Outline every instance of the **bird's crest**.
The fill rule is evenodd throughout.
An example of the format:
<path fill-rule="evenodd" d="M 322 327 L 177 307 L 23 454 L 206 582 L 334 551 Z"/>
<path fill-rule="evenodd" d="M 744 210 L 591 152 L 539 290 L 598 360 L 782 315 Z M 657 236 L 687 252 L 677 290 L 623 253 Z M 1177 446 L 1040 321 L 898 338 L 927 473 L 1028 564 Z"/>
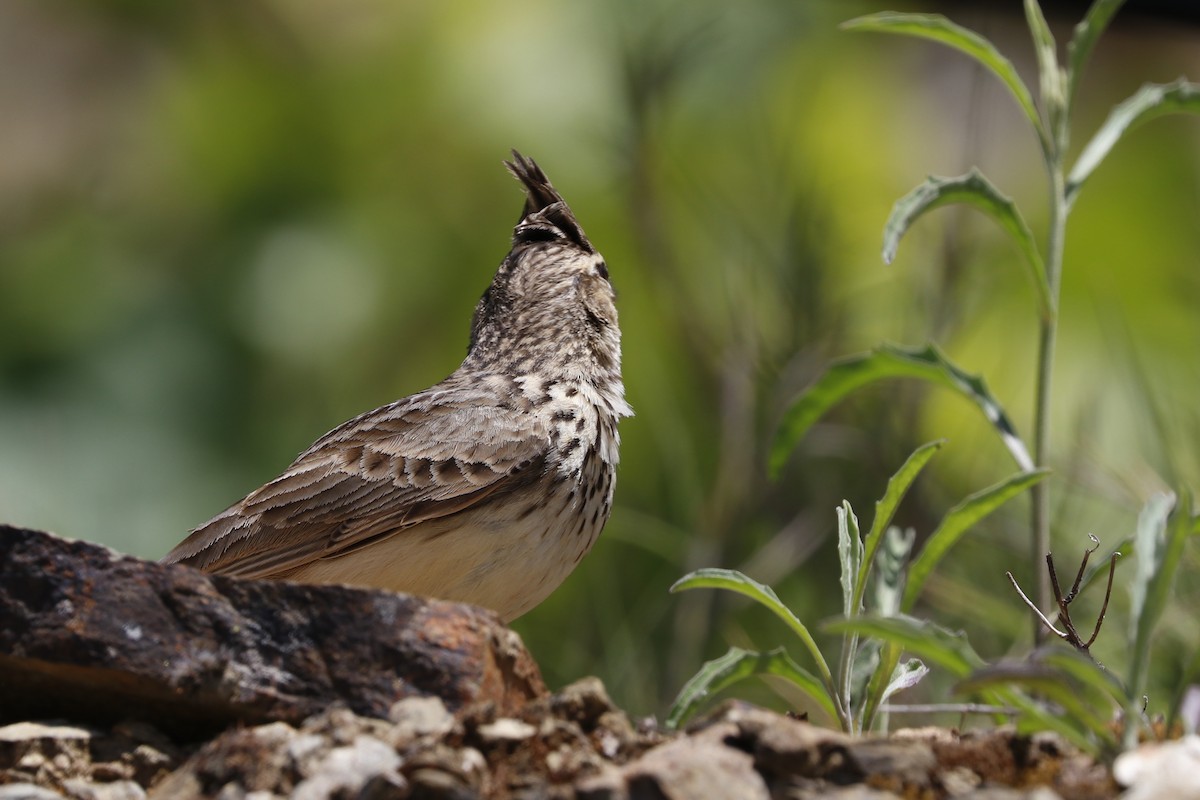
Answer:
<path fill-rule="evenodd" d="M 504 162 L 506 167 L 524 186 L 527 196 L 521 217 L 514 231 L 514 242 L 541 241 L 564 238 L 589 253 L 595 252 L 570 208 L 535 161 L 513 150 L 513 160 Z"/>

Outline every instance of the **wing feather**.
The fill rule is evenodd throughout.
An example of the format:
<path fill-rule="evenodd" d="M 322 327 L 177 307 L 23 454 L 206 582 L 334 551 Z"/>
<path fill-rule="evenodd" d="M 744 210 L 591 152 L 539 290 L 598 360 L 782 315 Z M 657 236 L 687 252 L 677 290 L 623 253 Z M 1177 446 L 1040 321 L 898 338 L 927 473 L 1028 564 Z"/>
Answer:
<path fill-rule="evenodd" d="M 528 485 L 546 472 L 549 432 L 528 414 L 495 404 L 495 394 L 481 390 L 455 392 L 455 403 L 445 403 L 446 393 L 435 388 L 360 416 L 325 435 L 299 456 L 284 473 L 200 527 L 162 560 L 168 563 L 184 563 L 215 573 L 275 579 L 319 558 L 334 558 L 396 534 L 421 522 L 460 513 Z"/>

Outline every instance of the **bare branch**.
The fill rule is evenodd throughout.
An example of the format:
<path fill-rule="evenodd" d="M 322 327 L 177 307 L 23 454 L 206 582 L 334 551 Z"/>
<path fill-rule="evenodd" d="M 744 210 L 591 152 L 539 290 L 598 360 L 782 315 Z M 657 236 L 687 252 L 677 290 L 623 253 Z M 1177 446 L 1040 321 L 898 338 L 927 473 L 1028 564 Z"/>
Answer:
<path fill-rule="evenodd" d="M 1068 634 L 1058 630 L 1054 625 L 1027 596 L 1020 587 L 1011 572 L 1006 572 L 1006 575 L 1014 588 L 1024 602 L 1051 632 L 1066 641 L 1070 640 Z"/>
<path fill-rule="evenodd" d="M 1078 594 L 1083 576 L 1090 557 L 1099 547 L 1100 543 L 1099 538 L 1089 532 L 1088 536 L 1092 543 L 1092 547 L 1086 549 L 1073 585 L 1065 600 L 1069 604 Z"/>
<path fill-rule="evenodd" d="M 1111 595 L 1115 572 L 1116 563 L 1121 554 L 1115 551 L 1111 556 L 1109 573 L 1105 597 L 1092 635 L 1086 644 L 1085 649 L 1090 647 L 1097 637 L 1105 618 Z"/>

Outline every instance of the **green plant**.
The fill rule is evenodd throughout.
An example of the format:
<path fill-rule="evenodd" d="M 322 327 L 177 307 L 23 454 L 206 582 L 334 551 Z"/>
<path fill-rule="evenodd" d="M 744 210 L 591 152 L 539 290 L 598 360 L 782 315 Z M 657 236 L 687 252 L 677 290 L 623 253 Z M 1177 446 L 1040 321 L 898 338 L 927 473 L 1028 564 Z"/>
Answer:
<path fill-rule="evenodd" d="M 1074 31 L 1064 63 L 1036 0 L 1025 0 L 1025 12 L 1037 54 L 1040 106 L 1008 60 L 988 40 L 937 15 L 881 13 L 848 21 L 843 29 L 901 34 L 939 41 L 972 57 L 1004 83 L 1026 116 L 1038 140 L 1049 184 L 1050 215 L 1045 243 L 1041 248 L 1016 204 L 975 168 L 958 177 L 931 177 L 896 203 L 884 228 L 883 259 L 890 264 L 905 232 L 924 214 L 943 205 L 966 203 L 987 213 L 1012 237 L 1035 288 L 1038 325 L 1032 454 L 983 380 L 952 363 L 933 344 L 918 349 L 888 345 L 835 362 L 787 408 L 769 456 L 770 471 L 776 477 L 809 429 L 828 409 L 857 388 L 887 378 L 915 378 L 953 389 L 981 410 L 1021 471 L 1008 480 L 969 498 L 950 512 L 910 564 L 882 565 L 875 558 L 883 540 L 906 552 L 899 534 L 885 534 L 892 510 L 893 485 L 902 497 L 911 464 L 918 470 L 932 454 L 931 444 L 917 451 L 891 481 L 868 536 L 860 542 L 856 520 L 847 502 L 839 510 L 839 542 L 844 600 L 843 618 L 824 627 L 843 636 L 836 676 L 807 630 L 769 588 L 731 570 L 700 570 L 682 578 L 671 590 L 705 587 L 724 588 L 752 596 L 786 620 L 800 636 L 817 667 L 817 675 L 805 671 L 780 649 L 765 654 L 736 649 L 708 664 L 683 688 L 671 713 L 675 725 L 708 694 L 750 674 L 767 673 L 791 678 L 847 731 L 864 731 L 877 722 L 884 698 L 919 679 L 923 665 L 897 666 L 904 651 L 943 667 L 961 680 L 956 690 L 1019 713 L 1022 728 L 1055 730 L 1086 749 L 1110 753 L 1137 740 L 1148 669 L 1150 640 L 1166 604 L 1188 535 L 1199 529 L 1186 494 L 1178 505 L 1173 494 L 1153 497 L 1143 510 L 1135 537 L 1120 547 L 1135 552 L 1138 566 L 1132 584 L 1129 680 L 1124 683 L 1093 660 L 1065 612 L 1068 599 L 1051 593 L 1052 571 L 1040 568 L 1050 552 L 1049 493 L 1043 479 L 1048 461 L 1049 419 L 1066 222 L 1082 186 L 1125 134 L 1141 123 L 1170 112 L 1200 113 L 1200 85 L 1181 80 L 1165 85 L 1147 85 L 1115 108 L 1073 162 L 1069 164 L 1070 114 L 1082 73 L 1098 39 L 1124 0 L 1096 0 Z M 1026 487 L 1032 487 L 1031 558 L 1038 581 L 1033 608 L 1049 608 L 1055 599 L 1077 650 L 1060 647 L 1039 648 L 1026 660 L 988 665 L 961 636 L 909 615 L 931 570 L 972 523 Z M 882 589 L 869 615 L 863 605 L 867 576 L 874 567 L 881 585 L 894 580 L 904 587 L 890 602 Z M 1120 743 L 1106 711 L 1122 709 L 1127 723 Z M 1100 575 L 1099 568 L 1085 576 L 1082 565 L 1069 599 Z M 1037 638 L 1055 624 L 1038 611 L 1034 618 Z M 1200 675 L 1200 658 L 1185 673 Z"/>
<path fill-rule="evenodd" d="M 1131 609 L 1127 651 L 1129 655 L 1125 681 L 1090 657 L 1086 643 L 1072 640 L 1069 624 L 1063 624 L 1067 631 L 1059 632 L 1053 622 L 1037 611 L 1038 619 L 1075 649 L 1053 646 L 1040 648 L 1022 661 L 1004 661 L 971 671 L 956 688 L 959 692 L 999 695 L 1019 704 L 1028 715 L 1025 728 L 1044 723 L 1086 749 L 1108 755 L 1135 745 L 1142 731 L 1150 726 L 1145 712 L 1147 679 L 1151 654 L 1151 640 L 1172 591 L 1188 536 L 1195 535 L 1196 519 L 1191 515 L 1191 497 L 1163 493 L 1152 496 L 1141 510 L 1135 534 L 1121 546 L 1127 556 L 1134 554 L 1136 565 L 1130 585 Z M 1082 566 L 1069 598 L 1105 572 L 1100 566 L 1085 579 Z M 1180 686 L 1172 702 L 1166 729 L 1171 730 L 1186 686 Z M 1116 711 L 1123 715 L 1119 738 L 1112 720 Z M 1069 622 L 1064 601 L 1060 604 L 1059 623 Z M 1040 699 L 1019 692 L 1017 686 L 1035 693 Z M 1195 676 L 1194 668 L 1185 674 Z"/>
<path fill-rule="evenodd" d="M 860 640 L 860 635 L 880 633 L 868 626 L 879 622 L 885 631 L 896 631 L 886 626 L 897 621 L 917 640 L 920 651 L 937 662 L 946 658 L 947 649 L 937 643 L 955 639 L 953 634 L 908 616 L 933 569 L 970 527 L 1007 501 L 1044 478 L 1046 471 L 1022 472 L 969 496 L 950 510 L 909 563 L 916 532 L 890 525 L 896 509 L 918 475 L 944 442 L 937 441 L 918 447 L 889 481 L 883 497 L 877 501 L 872 525 L 864 538 L 850 504 L 845 500 L 837 510 L 839 560 L 845 622 L 836 674 L 807 628 L 770 588 L 734 570 L 704 568 L 686 575 L 671 587 L 672 592 L 698 588 L 720 588 L 747 595 L 777 615 L 800 639 L 817 669 L 815 674 L 798 665 L 782 647 L 765 653 L 732 648 L 723 656 L 705 664 L 681 690 L 669 714 L 668 725 L 677 726 L 710 695 L 752 675 L 773 675 L 790 681 L 848 733 L 872 729 L 887 697 L 918 682 L 928 670 L 918 659 L 900 663 L 903 643 L 889 636 Z M 961 650 L 950 650 L 959 654 L 958 664 L 967 669 L 983 665 L 982 658 L 961 656 Z M 866 599 L 872 579 L 874 585 L 868 617 Z"/>
<path fill-rule="evenodd" d="M 953 202 L 971 204 L 993 217 L 1017 244 L 1036 290 L 1039 327 L 1033 424 L 1033 465 L 1047 466 L 1052 389 L 1051 379 L 1058 328 L 1058 311 L 1067 218 L 1084 183 L 1127 132 L 1144 121 L 1172 112 L 1200 113 L 1200 86 L 1182 79 L 1167 85 L 1146 85 L 1113 110 L 1069 168 L 1070 114 L 1082 74 L 1098 39 L 1125 0 L 1095 0 L 1073 34 L 1064 64 L 1058 60 L 1057 45 L 1036 0 L 1025 0 L 1024 6 L 1037 57 L 1040 91 L 1040 109 L 1011 64 L 989 40 L 940 16 L 886 12 L 844 22 L 844 30 L 890 33 L 932 39 L 969 55 L 1001 80 L 1016 100 L 1036 134 L 1049 183 L 1050 217 L 1044 251 L 1039 249 L 1029 226 L 1014 202 L 977 170 L 952 178 L 932 177 L 897 202 L 884 230 L 883 258 L 890 263 L 905 232 L 924 213 Z M 1035 574 L 1039 576 L 1035 598 L 1039 607 L 1048 607 L 1052 599 L 1048 575 L 1039 568 L 1041 560 L 1050 549 L 1049 486 L 1040 485 L 1033 488 L 1030 558 Z M 795 409 L 788 415 L 787 436 L 778 443 L 773 463 L 777 468 L 804 430 L 794 422 L 801 413 Z M 1035 621 L 1038 637 L 1043 631 Z"/>

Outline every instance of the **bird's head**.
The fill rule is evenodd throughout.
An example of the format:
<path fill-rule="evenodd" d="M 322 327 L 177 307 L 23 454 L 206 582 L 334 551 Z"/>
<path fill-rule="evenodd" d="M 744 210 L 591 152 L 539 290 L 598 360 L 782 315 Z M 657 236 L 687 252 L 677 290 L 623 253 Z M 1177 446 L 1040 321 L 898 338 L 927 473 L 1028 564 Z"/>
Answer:
<path fill-rule="evenodd" d="M 520 372 L 554 365 L 545 360 L 584 368 L 620 371 L 620 338 L 614 296 L 605 261 L 589 241 L 569 207 L 536 163 L 514 151 L 514 160 L 505 164 L 524 186 L 527 197 L 521 218 L 514 229 L 511 250 L 502 262 L 492 282 L 477 305 L 473 319 L 468 359 L 477 359 Z"/>

